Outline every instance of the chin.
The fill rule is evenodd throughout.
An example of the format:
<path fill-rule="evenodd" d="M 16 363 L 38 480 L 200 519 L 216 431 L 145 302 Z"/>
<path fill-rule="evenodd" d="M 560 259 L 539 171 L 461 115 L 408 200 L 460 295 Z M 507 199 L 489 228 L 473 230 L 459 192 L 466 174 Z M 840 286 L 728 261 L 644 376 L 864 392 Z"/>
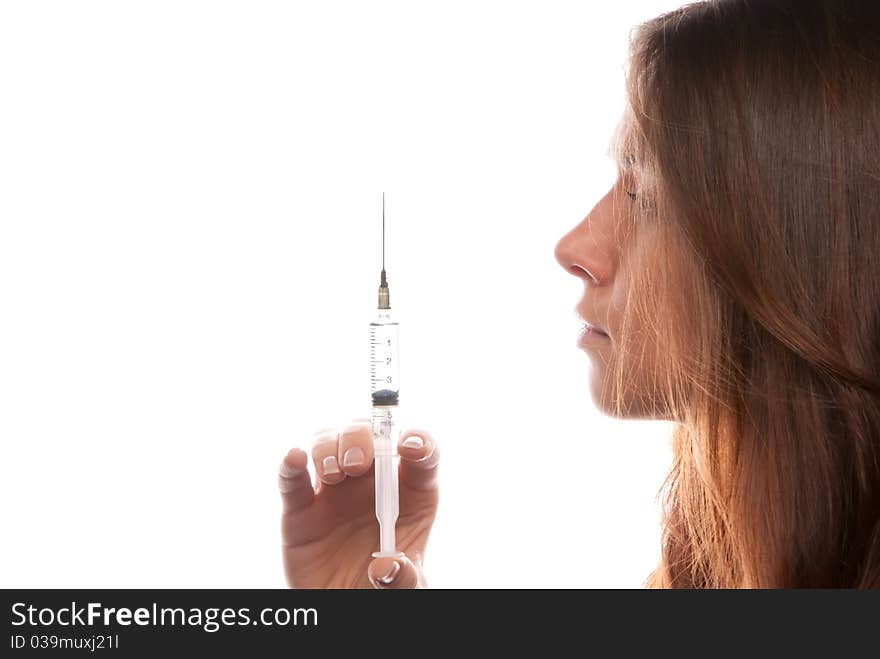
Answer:
<path fill-rule="evenodd" d="M 595 406 L 603 414 L 613 418 L 631 420 L 668 420 L 669 415 L 658 409 L 657 401 L 639 395 L 637 391 L 630 390 L 619 393 L 615 391 L 613 384 L 604 377 L 599 376 L 604 374 L 595 369 L 591 377 L 590 388 L 591 396 Z"/>

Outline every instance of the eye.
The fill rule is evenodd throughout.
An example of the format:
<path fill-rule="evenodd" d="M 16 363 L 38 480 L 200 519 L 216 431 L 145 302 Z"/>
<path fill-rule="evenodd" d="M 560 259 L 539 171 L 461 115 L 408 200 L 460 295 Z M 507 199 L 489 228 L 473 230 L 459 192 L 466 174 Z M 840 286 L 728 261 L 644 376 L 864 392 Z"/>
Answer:
<path fill-rule="evenodd" d="M 635 160 L 630 156 L 625 156 L 621 162 L 621 170 L 620 177 L 623 183 L 627 182 L 632 183 L 630 170 Z M 638 198 L 637 194 L 628 190 L 624 186 L 624 191 L 629 198 L 634 202 Z"/>

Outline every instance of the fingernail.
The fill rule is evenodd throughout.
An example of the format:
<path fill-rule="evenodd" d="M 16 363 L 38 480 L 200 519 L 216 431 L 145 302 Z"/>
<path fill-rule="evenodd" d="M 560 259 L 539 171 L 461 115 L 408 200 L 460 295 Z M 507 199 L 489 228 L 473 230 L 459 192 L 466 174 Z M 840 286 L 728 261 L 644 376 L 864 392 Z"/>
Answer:
<path fill-rule="evenodd" d="M 337 458 L 334 456 L 327 456 L 322 460 L 322 464 L 323 470 L 324 475 L 330 475 L 340 473 Z"/>
<path fill-rule="evenodd" d="M 402 446 L 407 448 L 418 449 L 423 447 L 424 443 L 422 438 L 418 436 L 411 436 L 402 441 Z"/>
<path fill-rule="evenodd" d="M 393 582 L 400 570 L 400 565 L 397 561 L 393 561 L 387 573 L 383 576 L 377 578 L 377 581 L 383 585 L 389 585 Z"/>
<path fill-rule="evenodd" d="M 362 449 L 358 447 L 352 447 L 345 452 L 343 458 L 343 467 L 349 467 L 356 466 L 362 464 L 364 460 L 364 453 Z"/>

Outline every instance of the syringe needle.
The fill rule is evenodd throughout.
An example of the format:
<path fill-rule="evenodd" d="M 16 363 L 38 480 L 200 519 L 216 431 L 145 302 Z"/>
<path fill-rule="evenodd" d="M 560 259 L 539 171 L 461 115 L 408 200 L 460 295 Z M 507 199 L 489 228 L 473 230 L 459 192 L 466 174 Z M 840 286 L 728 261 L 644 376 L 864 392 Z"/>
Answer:
<path fill-rule="evenodd" d="M 390 309 L 390 298 L 385 269 L 385 194 L 383 191 L 382 196 L 382 268 L 380 277 L 379 300 L 378 309 Z"/>

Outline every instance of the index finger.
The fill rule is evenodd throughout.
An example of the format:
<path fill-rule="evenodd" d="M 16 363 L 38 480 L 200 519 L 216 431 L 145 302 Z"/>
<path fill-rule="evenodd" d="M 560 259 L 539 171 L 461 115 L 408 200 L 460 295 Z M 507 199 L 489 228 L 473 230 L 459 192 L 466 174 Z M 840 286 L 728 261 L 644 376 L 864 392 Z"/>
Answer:
<path fill-rule="evenodd" d="M 301 449 L 295 448 L 290 450 L 283 460 L 279 468 L 278 484 L 282 497 L 284 513 L 294 512 L 311 504 L 314 498 L 314 489 L 307 469 L 308 455 Z"/>

